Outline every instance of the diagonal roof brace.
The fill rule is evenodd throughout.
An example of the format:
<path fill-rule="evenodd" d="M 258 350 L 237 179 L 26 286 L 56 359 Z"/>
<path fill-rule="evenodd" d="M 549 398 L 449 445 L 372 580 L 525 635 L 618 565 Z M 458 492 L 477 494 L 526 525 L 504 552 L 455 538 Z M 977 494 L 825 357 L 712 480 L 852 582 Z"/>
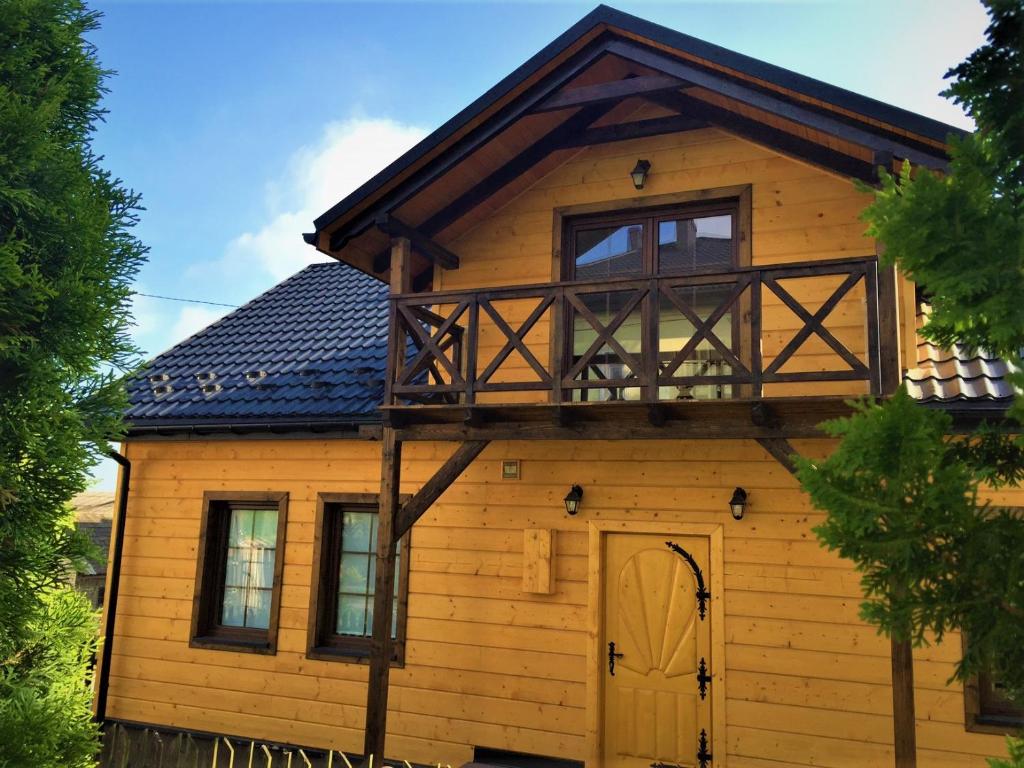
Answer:
<path fill-rule="evenodd" d="M 386 234 L 394 238 L 398 237 L 408 239 L 415 250 L 443 268 L 449 270 L 459 269 L 460 261 L 458 256 L 432 239 L 421 231 L 410 226 L 388 213 L 382 213 L 375 218 L 375 226 Z"/>
<path fill-rule="evenodd" d="M 634 76 L 619 80 L 569 89 L 555 94 L 541 102 L 532 112 L 539 113 L 619 100 L 639 95 L 682 88 L 688 84 L 677 78 L 667 75 L 655 75 L 651 76 Z"/>
<path fill-rule="evenodd" d="M 945 159 L 892 139 L 887 138 L 739 82 L 724 75 L 713 72 L 632 42 L 614 40 L 608 44 L 609 52 L 633 62 L 685 80 L 694 85 L 709 90 L 753 107 L 771 112 L 784 118 L 876 151 L 892 151 L 894 155 L 925 167 L 945 170 L 948 164 Z"/>

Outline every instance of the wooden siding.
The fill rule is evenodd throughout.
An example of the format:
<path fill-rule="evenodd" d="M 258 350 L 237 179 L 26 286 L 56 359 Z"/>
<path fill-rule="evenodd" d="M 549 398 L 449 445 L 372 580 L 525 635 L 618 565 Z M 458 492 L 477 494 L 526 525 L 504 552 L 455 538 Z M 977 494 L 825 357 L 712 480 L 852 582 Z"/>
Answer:
<path fill-rule="evenodd" d="M 863 235 L 866 225 L 857 218 L 871 196 L 857 191 L 852 182 L 713 127 L 695 131 L 587 147 L 536 182 L 527 190 L 448 245 L 462 258 L 460 270 L 435 272 L 435 289 L 449 290 L 543 283 L 556 279 L 561 233 L 556 231 L 555 211 L 597 204 L 612 210 L 689 192 L 747 185 L 751 187 L 751 257 L 753 266 L 873 256 L 876 243 Z M 859 285 L 843 298 L 824 325 L 863 360 L 866 346 L 865 293 Z M 767 289 L 763 291 L 763 357 L 767 365 L 804 323 Z M 847 366 L 819 337 L 811 336 L 781 371 L 845 370 Z M 808 384 L 766 384 L 765 396 L 859 394 L 867 391 L 863 381 Z M 841 281 L 841 277 L 783 280 L 781 284 L 813 313 Z M 493 382 L 534 380 L 536 375 L 515 351 L 492 378 Z M 503 345 L 506 337 L 482 319 L 479 363 L 481 370 Z M 550 311 L 530 332 L 526 343 L 541 361 L 548 359 Z M 520 299 L 497 307 L 515 328 L 538 303 Z M 652 168 L 643 191 L 634 190 L 628 173 L 640 157 L 651 160 Z M 527 402 L 545 399 L 544 392 L 481 396 L 481 402 Z M 640 119 L 662 114 L 652 107 L 631 116 Z"/>
<path fill-rule="evenodd" d="M 457 765 L 471 758 L 474 745 L 582 759 L 586 752 L 588 605 L 588 524 L 622 521 L 720 527 L 724 535 L 725 742 L 730 767 L 891 765 L 892 755 L 889 643 L 858 619 L 859 579 L 847 563 L 819 548 L 810 529 L 822 518 L 811 510 L 795 479 L 752 441 L 492 443 L 416 525 L 412 534 L 406 665 L 392 672 L 388 751 L 397 758 Z M 375 493 L 379 475 L 379 444 L 346 440 L 252 440 L 248 441 L 130 442 L 125 449 L 133 465 L 108 711 L 113 718 L 355 751 L 361 748 L 367 666 L 306 658 L 316 495 L 322 492 Z M 211 489 L 289 492 L 278 651 L 271 657 L 189 647 L 190 613 L 203 492 Z M 962 690 L 946 684 L 959 651 L 959 639 L 951 636 L 943 645 L 915 652 L 920 762 L 921 767 L 980 765 L 982 756 L 1004 752 L 1002 737 L 965 732 Z M 555 531 L 554 588 L 550 596 L 522 591 L 523 531 L 533 527 Z M 402 493 L 415 492 L 453 450 L 449 444 L 408 444 L 403 455 Z M 746 519 L 732 521 L 726 502 L 737 484 L 751 493 Z M 578 517 L 567 517 L 561 500 L 572 482 L 582 484 L 586 492 Z M 502 459 L 521 459 L 521 480 L 500 480 Z M 801 441 L 795 447 L 811 455 L 828 450 L 826 441 Z M 997 500 L 1006 504 L 1022 497 L 1004 492 Z"/>

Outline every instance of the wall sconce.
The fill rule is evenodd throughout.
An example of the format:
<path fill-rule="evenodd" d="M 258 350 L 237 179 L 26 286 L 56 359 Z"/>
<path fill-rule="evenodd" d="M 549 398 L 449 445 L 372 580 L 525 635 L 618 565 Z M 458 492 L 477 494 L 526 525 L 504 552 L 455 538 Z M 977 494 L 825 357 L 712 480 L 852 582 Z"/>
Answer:
<path fill-rule="evenodd" d="M 634 168 L 630 173 L 631 178 L 635 188 L 639 191 L 643 189 L 649 171 L 651 167 L 651 163 L 646 159 L 638 160 Z"/>
<path fill-rule="evenodd" d="M 577 514 L 580 502 L 583 495 L 583 490 L 581 486 L 574 484 L 564 499 L 566 511 L 568 515 L 573 516 Z"/>
<path fill-rule="evenodd" d="M 729 502 L 731 512 L 734 519 L 741 520 L 744 516 L 748 493 L 741 487 L 736 487 Z"/>

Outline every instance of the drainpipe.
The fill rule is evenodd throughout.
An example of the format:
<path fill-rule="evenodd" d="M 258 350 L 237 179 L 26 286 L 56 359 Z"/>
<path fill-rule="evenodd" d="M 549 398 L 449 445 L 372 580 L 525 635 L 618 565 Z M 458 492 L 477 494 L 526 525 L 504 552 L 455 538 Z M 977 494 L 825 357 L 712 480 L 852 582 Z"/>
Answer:
<path fill-rule="evenodd" d="M 119 588 L 129 487 L 131 470 L 131 463 L 126 456 L 115 450 L 111 450 L 108 455 L 118 463 L 121 468 L 116 517 L 116 525 L 114 547 L 108 567 L 111 574 L 109 589 L 105 597 L 105 605 L 102 648 L 99 679 L 97 685 L 96 707 L 94 720 L 101 724 L 105 722 L 115 620 Z"/>

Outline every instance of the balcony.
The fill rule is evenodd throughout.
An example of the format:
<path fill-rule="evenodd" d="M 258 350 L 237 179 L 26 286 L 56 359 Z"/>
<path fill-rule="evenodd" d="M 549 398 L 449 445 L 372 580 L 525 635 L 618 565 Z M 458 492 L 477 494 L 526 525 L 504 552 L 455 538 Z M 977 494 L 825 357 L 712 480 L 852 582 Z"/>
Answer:
<path fill-rule="evenodd" d="M 878 263 L 876 257 L 745 268 L 707 274 L 557 283 L 478 290 L 396 295 L 391 298 L 391 350 L 384 410 L 406 422 L 502 419 L 554 412 L 562 424 L 582 414 L 600 413 L 603 419 L 642 411 L 652 423 L 703 408 L 702 413 L 751 412 L 751 405 L 768 403 L 813 412 L 815 403 L 840 403 L 851 396 L 882 393 L 883 355 L 895 348 L 895 322 L 880 322 Z M 894 338 L 879 347 L 879 327 L 886 327 Z"/>

